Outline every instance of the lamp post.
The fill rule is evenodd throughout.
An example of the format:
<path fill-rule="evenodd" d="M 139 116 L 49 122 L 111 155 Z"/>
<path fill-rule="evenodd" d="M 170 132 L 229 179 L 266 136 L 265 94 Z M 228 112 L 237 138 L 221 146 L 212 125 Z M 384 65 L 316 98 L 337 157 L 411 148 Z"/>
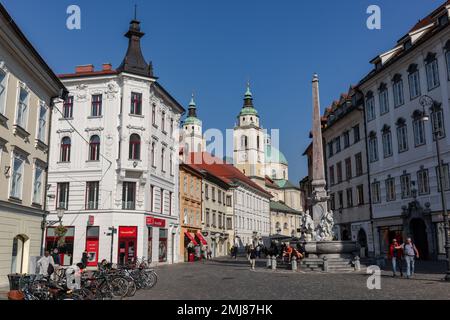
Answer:
<path fill-rule="evenodd" d="M 58 208 L 57 210 L 57 214 L 58 220 L 60 225 L 62 225 L 62 220 L 64 216 L 65 212 L 65 209 L 63 208 Z"/>
<path fill-rule="evenodd" d="M 445 281 L 450 281 L 450 246 L 449 231 L 450 227 L 444 188 L 443 178 L 443 167 L 441 157 L 439 140 L 441 133 L 441 129 L 438 124 L 438 120 L 434 119 L 432 122 L 432 130 L 433 136 L 435 140 L 438 164 L 438 175 L 440 191 L 442 206 L 442 212 L 444 225 L 445 241 L 446 257 L 447 269 L 445 277 Z M 430 119 L 426 112 L 426 106 L 433 113 L 441 110 L 439 105 L 430 96 L 425 95 L 420 98 L 420 103 L 423 109 L 422 116 L 422 121 L 429 121 Z"/>

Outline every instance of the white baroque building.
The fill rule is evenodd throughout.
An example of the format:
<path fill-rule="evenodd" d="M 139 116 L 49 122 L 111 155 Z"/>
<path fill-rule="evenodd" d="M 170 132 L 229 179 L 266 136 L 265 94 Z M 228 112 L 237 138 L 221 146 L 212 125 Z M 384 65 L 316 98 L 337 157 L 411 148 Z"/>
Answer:
<path fill-rule="evenodd" d="M 52 117 L 52 131 L 49 172 L 49 186 L 47 207 L 50 212 L 49 221 L 57 221 L 57 210 L 65 212 L 61 223 L 68 228 L 64 245 L 57 245 L 58 236 L 54 227 L 49 227 L 46 232 L 45 245 L 47 249 L 60 248 L 62 264 L 79 263 L 84 251 L 88 252 L 90 266 L 94 267 L 103 259 L 117 263 L 124 263 L 142 257 L 150 259 L 153 264 L 178 262 L 179 243 L 178 176 L 178 126 L 184 109 L 156 80 L 153 74 L 152 65 L 147 63 L 143 57 L 140 46 L 140 40 L 144 33 L 140 31 L 140 21 L 132 20 L 126 36 L 129 40 L 129 47 L 122 63 L 115 71 L 110 64 L 104 64 L 102 70 L 96 71 L 92 65 L 77 67 L 75 73 L 60 76 L 70 93 L 68 98 L 55 107 Z"/>
<path fill-rule="evenodd" d="M 450 85 L 450 50 L 449 1 L 420 21 L 404 36 L 400 39 L 392 50 L 381 54 L 371 61 L 375 67 L 358 85 L 365 97 L 365 112 L 368 134 L 367 139 L 371 193 L 373 212 L 375 253 L 385 255 L 389 244 L 393 238 L 404 238 L 410 235 L 416 244 L 423 259 L 445 257 L 442 211 L 438 182 L 437 157 L 435 141 L 432 132 L 432 124 L 442 129 L 439 139 L 444 167 L 443 179 L 447 204 L 450 199 L 450 182 L 449 173 L 450 151 Z M 420 102 L 423 95 L 431 97 L 435 102 L 433 109 L 424 109 Z M 422 121 L 423 110 L 430 116 L 430 121 Z"/>

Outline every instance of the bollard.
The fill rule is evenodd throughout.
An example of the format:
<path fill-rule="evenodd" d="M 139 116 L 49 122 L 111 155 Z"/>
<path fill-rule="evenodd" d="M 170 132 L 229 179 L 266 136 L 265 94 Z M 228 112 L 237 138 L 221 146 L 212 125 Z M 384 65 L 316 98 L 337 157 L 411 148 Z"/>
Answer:
<path fill-rule="evenodd" d="M 329 264 L 328 259 L 325 255 L 325 257 L 323 257 L 323 271 L 325 272 L 329 272 Z"/>
<path fill-rule="evenodd" d="M 361 270 L 360 257 L 358 256 L 357 255 L 354 259 L 354 263 L 355 271 L 359 271 Z"/>
<path fill-rule="evenodd" d="M 293 272 L 296 272 L 297 270 L 297 257 L 294 256 L 291 261 L 291 267 Z"/>
<path fill-rule="evenodd" d="M 272 259 L 270 255 L 268 255 L 267 258 L 266 266 L 267 268 L 271 268 L 272 263 Z"/>
<path fill-rule="evenodd" d="M 276 270 L 277 269 L 277 265 L 276 256 L 272 256 L 272 262 L 271 266 L 272 270 Z"/>

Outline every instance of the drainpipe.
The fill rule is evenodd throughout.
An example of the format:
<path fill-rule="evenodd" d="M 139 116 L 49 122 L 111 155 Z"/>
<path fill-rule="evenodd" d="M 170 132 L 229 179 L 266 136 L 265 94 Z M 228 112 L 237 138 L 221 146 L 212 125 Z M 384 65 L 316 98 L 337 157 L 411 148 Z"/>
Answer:
<path fill-rule="evenodd" d="M 368 186 L 369 204 L 370 222 L 372 232 L 372 240 L 373 242 L 374 256 L 376 251 L 375 246 L 375 233 L 374 226 L 372 198 L 371 185 L 370 162 L 369 158 L 368 143 L 368 133 L 367 128 L 365 99 L 364 98 L 363 92 L 357 89 L 357 93 L 361 94 L 361 104 L 356 108 L 362 112 L 363 116 L 364 130 L 365 137 L 364 138 L 365 147 L 366 161 L 367 172 Z"/>
<path fill-rule="evenodd" d="M 55 99 L 65 99 L 69 93 L 66 89 L 62 89 L 59 95 L 50 98 L 49 107 L 49 122 L 47 136 L 47 143 L 48 147 L 47 154 L 47 164 L 45 172 L 45 179 L 43 211 L 43 218 L 41 228 L 42 229 L 41 236 L 41 241 L 40 256 L 43 256 L 44 252 L 45 244 L 45 233 L 47 221 L 47 217 L 50 213 L 47 209 L 47 204 L 48 182 L 48 175 L 50 159 L 51 127 L 52 129 L 53 108 L 55 104 Z"/>

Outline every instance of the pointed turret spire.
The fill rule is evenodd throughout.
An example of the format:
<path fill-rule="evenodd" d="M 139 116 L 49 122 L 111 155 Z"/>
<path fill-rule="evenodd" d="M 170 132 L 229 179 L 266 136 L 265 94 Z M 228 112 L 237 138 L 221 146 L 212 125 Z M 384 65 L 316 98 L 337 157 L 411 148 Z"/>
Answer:
<path fill-rule="evenodd" d="M 244 103 L 243 109 L 244 108 L 253 108 L 253 97 L 252 93 L 250 89 L 250 83 L 248 80 L 247 85 L 247 90 L 245 94 Z"/>
<path fill-rule="evenodd" d="M 196 104 L 194 100 L 194 95 L 192 92 L 192 95 L 188 110 L 189 111 L 188 116 L 189 117 L 193 117 L 197 118 L 196 108 Z"/>
<path fill-rule="evenodd" d="M 151 64 L 148 64 L 145 60 L 142 53 L 140 40 L 146 33 L 141 32 L 140 25 L 140 21 L 137 20 L 137 6 L 135 6 L 135 15 L 134 19 L 130 22 L 130 26 L 128 31 L 125 35 L 129 40 L 128 49 L 125 57 L 122 63 L 117 70 L 120 72 L 127 72 L 143 76 L 149 77 L 153 77 L 153 72 Z"/>

